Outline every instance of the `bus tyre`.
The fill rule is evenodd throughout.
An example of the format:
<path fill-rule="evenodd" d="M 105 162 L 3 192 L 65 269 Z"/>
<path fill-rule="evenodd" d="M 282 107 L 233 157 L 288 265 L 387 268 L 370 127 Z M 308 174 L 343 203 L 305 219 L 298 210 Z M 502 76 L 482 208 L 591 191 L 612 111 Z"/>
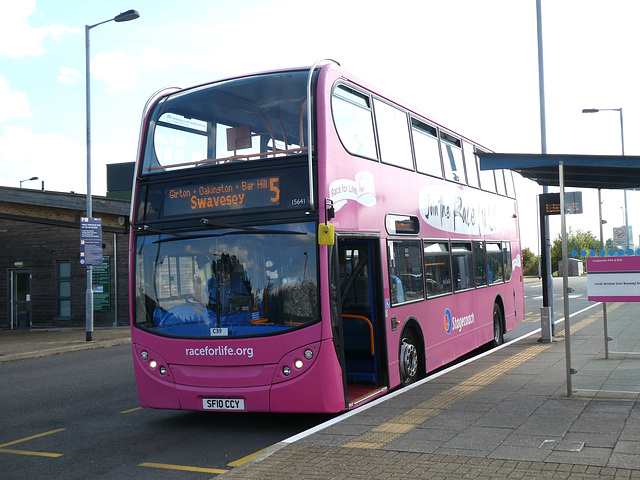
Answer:
<path fill-rule="evenodd" d="M 496 302 L 493 308 L 493 337 L 492 346 L 497 347 L 503 343 L 503 331 L 502 324 L 503 326 L 502 314 L 502 310 Z"/>
<path fill-rule="evenodd" d="M 417 342 L 415 339 L 415 335 L 411 332 L 406 332 L 402 339 L 400 347 L 400 354 L 399 363 L 401 382 L 402 385 L 408 385 L 416 381 L 419 376 L 419 351 Z"/>

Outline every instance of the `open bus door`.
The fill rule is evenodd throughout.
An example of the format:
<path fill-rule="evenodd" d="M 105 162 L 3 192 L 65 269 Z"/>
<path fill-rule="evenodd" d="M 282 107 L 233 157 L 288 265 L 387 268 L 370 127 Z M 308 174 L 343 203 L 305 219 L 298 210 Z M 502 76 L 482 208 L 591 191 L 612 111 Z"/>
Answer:
<path fill-rule="evenodd" d="M 334 335 L 338 335 L 337 348 L 342 365 L 347 408 L 352 408 L 376 395 L 386 392 L 388 388 L 388 366 L 384 337 L 384 309 L 382 303 L 382 284 L 380 276 L 380 241 L 378 237 L 370 238 L 338 236 L 335 248 L 335 257 L 331 265 L 336 286 L 334 302 L 337 322 L 334 323 Z"/>

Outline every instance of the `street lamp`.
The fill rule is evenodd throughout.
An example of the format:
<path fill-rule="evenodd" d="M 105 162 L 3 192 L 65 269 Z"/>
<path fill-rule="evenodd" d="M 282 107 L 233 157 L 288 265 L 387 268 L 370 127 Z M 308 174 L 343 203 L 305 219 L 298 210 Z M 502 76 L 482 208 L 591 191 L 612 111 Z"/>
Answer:
<path fill-rule="evenodd" d="M 39 179 L 39 177 L 35 176 L 32 177 L 28 179 L 22 180 L 20 182 L 20 188 L 22 188 L 22 184 L 29 181 L 34 181 Z"/>
<path fill-rule="evenodd" d="M 583 109 L 581 113 L 598 113 L 604 111 L 615 111 L 619 112 L 620 122 L 621 146 L 622 156 L 625 156 L 624 141 L 623 118 L 623 108 L 606 109 L 602 109 L 592 108 L 590 109 Z M 628 220 L 627 197 L 627 191 L 628 190 L 624 189 L 624 223 L 626 235 L 626 239 L 625 252 L 629 249 L 629 241 Z"/>
<path fill-rule="evenodd" d="M 86 158 L 87 180 L 86 209 L 86 214 L 87 218 L 92 218 L 91 170 L 91 126 L 90 103 L 90 29 L 111 21 L 122 22 L 133 20 L 139 18 L 139 13 L 135 10 L 128 10 L 110 19 L 91 25 L 85 25 L 85 55 L 86 77 Z M 86 341 L 93 341 L 93 304 L 92 281 L 92 265 L 87 265 L 86 317 Z"/>

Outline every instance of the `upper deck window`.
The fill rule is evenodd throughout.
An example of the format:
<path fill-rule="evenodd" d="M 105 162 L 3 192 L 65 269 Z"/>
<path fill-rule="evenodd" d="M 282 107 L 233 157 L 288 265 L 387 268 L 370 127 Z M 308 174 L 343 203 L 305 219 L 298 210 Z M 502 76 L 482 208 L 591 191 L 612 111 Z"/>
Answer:
<path fill-rule="evenodd" d="M 478 188 L 480 187 L 478 172 L 478 158 L 475 154 L 473 145 L 467 142 L 463 142 L 463 148 L 466 168 L 468 184 L 470 186 Z"/>
<path fill-rule="evenodd" d="M 417 171 L 423 173 L 442 178 L 442 170 L 440 158 L 440 153 L 438 145 L 438 138 L 436 128 L 420 121 L 412 117 L 412 129 Z"/>
<path fill-rule="evenodd" d="M 458 183 L 466 184 L 466 177 L 462 152 L 461 140 L 451 135 L 441 131 L 440 134 L 443 162 L 445 173 L 445 178 Z"/>
<path fill-rule="evenodd" d="M 481 188 L 486 191 L 493 192 L 491 193 L 496 193 L 496 185 L 494 171 L 492 170 L 479 170 Z"/>
<path fill-rule="evenodd" d="M 405 112 L 388 104 L 376 99 L 374 102 L 375 106 L 376 121 L 380 146 L 381 156 L 381 160 L 386 163 L 413 170 L 413 163 L 407 116 Z"/>
<path fill-rule="evenodd" d="M 309 143 L 306 137 L 306 95 L 307 71 L 267 74 L 241 78 L 181 91 L 166 97 L 158 103 L 152 113 L 144 150 L 142 174 L 147 174 L 179 168 L 191 168 L 201 165 L 215 165 L 233 162 L 243 162 L 304 154 Z"/>
<path fill-rule="evenodd" d="M 377 160 L 376 148 L 372 117 L 370 97 L 362 93 L 343 85 L 338 85 L 334 91 L 332 101 L 332 111 L 337 132 L 345 148 L 351 153 Z"/>

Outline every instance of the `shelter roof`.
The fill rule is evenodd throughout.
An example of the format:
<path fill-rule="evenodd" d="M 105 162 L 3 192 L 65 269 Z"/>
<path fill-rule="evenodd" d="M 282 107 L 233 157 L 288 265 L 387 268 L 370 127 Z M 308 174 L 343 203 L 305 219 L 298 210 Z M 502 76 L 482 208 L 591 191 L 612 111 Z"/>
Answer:
<path fill-rule="evenodd" d="M 561 154 L 511 154 L 478 152 L 481 170 L 510 169 L 519 173 L 524 177 L 546 186 L 559 186 L 559 164 L 563 161 L 564 179 L 564 187 L 575 187 L 613 189 L 625 189 L 640 188 L 640 156 L 567 155 Z"/>

